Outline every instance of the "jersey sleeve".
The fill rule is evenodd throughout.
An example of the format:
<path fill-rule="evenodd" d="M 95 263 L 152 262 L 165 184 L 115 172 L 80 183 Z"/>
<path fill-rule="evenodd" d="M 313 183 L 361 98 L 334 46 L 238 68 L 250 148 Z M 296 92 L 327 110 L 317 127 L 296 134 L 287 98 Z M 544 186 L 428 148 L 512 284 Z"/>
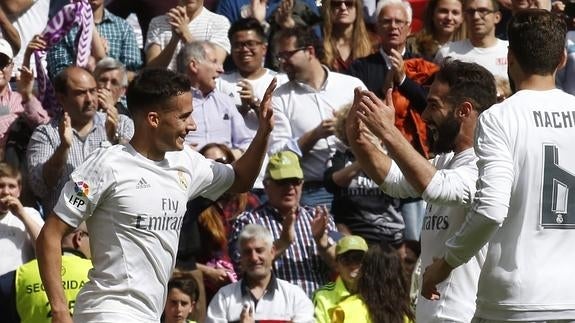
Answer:
<path fill-rule="evenodd" d="M 65 185 L 61 192 L 56 205 L 53 210 L 60 219 L 73 227 L 77 227 L 84 221 L 92 215 L 100 202 L 102 198 L 106 196 L 109 191 L 113 190 L 116 183 L 112 168 L 107 166 L 105 160 L 107 155 L 105 149 L 100 149 L 95 152 L 81 165 L 70 175 L 70 179 Z"/>
<path fill-rule="evenodd" d="M 383 182 L 380 186 L 380 190 L 393 197 L 400 198 L 415 197 L 419 197 L 418 193 L 408 182 L 403 174 L 400 169 L 393 160 L 387 175 Z"/>
<path fill-rule="evenodd" d="M 454 169 L 441 169 L 437 170 L 421 196 L 426 202 L 440 205 L 455 206 L 462 206 L 460 205 L 470 206 L 475 192 L 475 188 L 477 176 L 477 170 L 475 164 L 463 165 Z"/>

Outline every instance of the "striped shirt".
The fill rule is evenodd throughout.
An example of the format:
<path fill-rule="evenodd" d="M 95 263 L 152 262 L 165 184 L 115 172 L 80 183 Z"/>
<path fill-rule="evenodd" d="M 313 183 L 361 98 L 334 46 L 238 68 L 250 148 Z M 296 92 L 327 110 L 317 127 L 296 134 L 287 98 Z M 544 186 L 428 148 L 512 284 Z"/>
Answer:
<path fill-rule="evenodd" d="M 188 30 L 195 41 L 209 41 L 223 48 L 228 53 L 230 53 L 231 47 L 227 34 L 230 27 L 230 23 L 226 17 L 214 13 L 203 7 L 201 13 L 188 24 Z M 169 42 L 172 36 L 172 28 L 169 23 L 167 15 L 162 15 L 152 19 L 150 23 L 146 41 L 145 50 L 147 53 L 148 48 L 153 44 L 159 45 L 161 50 L 165 48 Z M 176 70 L 176 56 L 183 44 L 179 41 L 167 69 Z"/>
<path fill-rule="evenodd" d="M 50 121 L 47 111 L 44 110 L 40 102 L 33 96 L 26 102 L 22 104 L 22 96 L 17 92 L 12 91 L 8 89 L 4 95 L 0 96 L 0 147 L 4 150 L 7 141 L 9 130 L 18 117 L 22 116 L 32 129 L 41 124 L 44 124 Z"/>
<path fill-rule="evenodd" d="M 124 20 L 105 10 L 102 21 L 96 24 L 96 28 L 101 38 L 105 40 L 107 44 L 107 56 L 114 58 L 118 60 L 125 65 L 127 70 L 136 71 L 140 69 L 143 63 L 140 50 L 138 46 L 133 28 Z M 75 40 L 78 33 L 78 26 L 74 26 L 66 36 L 57 44 L 48 50 L 47 56 L 48 72 L 51 79 L 65 68 L 75 64 L 77 48 L 75 44 Z"/>
<path fill-rule="evenodd" d="M 313 208 L 305 206 L 298 208 L 298 213 L 295 224 L 295 231 L 296 235 L 295 240 L 285 252 L 273 262 L 274 272 L 278 278 L 286 280 L 301 287 L 310 298 L 315 290 L 329 281 L 329 268 L 320 257 L 318 248 L 313 238 L 311 229 L 311 225 L 315 212 Z M 230 256 L 236 264 L 239 262 L 239 251 L 237 245 L 239 236 L 245 225 L 254 223 L 261 225 L 269 229 L 275 241 L 279 239 L 282 231 L 282 219 L 277 210 L 267 203 L 250 212 L 245 212 L 239 216 L 233 226 L 233 231 L 229 243 Z M 328 225 L 328 231 L 337 231 L 333 220 L 330 215 Z"/>
<path fill-rule="evenodd" d="M 58 127 L 60 119 L 55 119 L 51 123 L 37 127 L 31 136 L 27 151 L 27 157 L 29 177 L 30 184 L 33 191 L 41 200 L 44 214 L 48 214 L 52 210 L 58 199 L 61 190 L 68 180 L 69 176 L 73 171 L 77 167 L 97 148 L 104 147 L 111 145 L 108 140 L 105 127 L 106 114 L 99 112 L 94 117 L 94 123 L 92 129 L 85 138 L 80 137 L 78 133 L 73 128 L 73 138 L 72 145 L 69 150 L 68 157 L 63 169 L 62 175 L 55 187 L 47 187 L 44 181 L 43 172 L 44 164 L 50 159 L 61 142 Z M 124 115 L 119 115 L 118 134 L 124 140 L 129 140 L 132 136 L 134 132 L 134 126 L 132 120 Z"/>

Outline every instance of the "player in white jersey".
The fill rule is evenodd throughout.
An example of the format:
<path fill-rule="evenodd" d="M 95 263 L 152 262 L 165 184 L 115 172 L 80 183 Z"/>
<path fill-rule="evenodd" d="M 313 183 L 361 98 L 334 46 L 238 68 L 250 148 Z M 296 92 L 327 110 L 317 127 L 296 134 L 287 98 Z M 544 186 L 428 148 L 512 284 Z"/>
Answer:
<path fill-rule="evenodd" d="M 60 240 L 62 236 L 85 220 L 90 234 L 93 268 L 89 275 L 90 280 L 79 293 L 74 310 L 74 322 L 159 322 L 167 294 L 166 286 L 174 267 L 180 230 L 187 200 L 200 195 L 213 200 L 226 191 L 241 192 L 250 189 L 257 175 L 267 148 L 268 137 L 273 127 L 273 114 L 270 108 L 270 96 L 276 84 L 272 82 L 261 104 L 259 128 L 254 140 L 243 156 L 230 166 L 207 160 L 184 144 L 186 133 L 195 129 L 192 113 L 192 98 L 189 79 L 185 76 L 164 70 L 143 70 L 129 86 L 127 93 L 128 105 L 134 119 L 135 133 L 129 144 L 115 146 L 97 151 L 74 171 L 62 192 L 59 202 L 47 219 L 46 224 L 40 234 L 37 246 L 40 271 L 50 302 L 53 322 L 70 322 L 69 307 L 74 307 L 65 300 L 60 272 L 61 264 Z"/>
<path fill-rule="evenodd" d="M 488 251 L 478 284 L 477 309 L 473 322 L 527 321 L 532 322 L 573 322 L 575 318 L 575 284 L 573 250 L 575 243 L 575 198 L 570 190 L 575 188 L 575 97 L 555 88 L 555 73 L 565 62 L 564 46 L 566 27 L 562 19 L 544 10 L 532 9 L 517 12 L 508 25 L 509 47 L 509 74 L 517 92 L 505 101 L 492 107 L 480 116 L 475 141 L 479 172 L 478 187 L 472 208 L 459 232 L 446 243 L 446 253 L 425 270 L 421 294 L 430 299 L 442 299 L 436 287 L 452 270 L 467 262 L 485 243 L 489 242 Z"/>
<path fill-rule="evenodd" d="M 428 105 L 421 115 L 435 136 L 431 149 L 437 155 L 431 162 L 420 155 L 400 133 L 394 124 L 394 112 L 390 92 L 385 104 L 372 93 L 357 91 L 354 108 L 357 112 L 351 113 L 347 128 L 351 146 L 362 168 L 380 187 L 385 193 L 395 197 L 421 197 L 428 203 L 421 235 L 421 256 L 422 266 L 430 265 L 435 257 L 441 257 L 445 250 L 444 243 L 454 235 L 463 223 L 472 201 L 477 177 L 476 156 L 473 149 L 473 136 L 477 119 L 480 113 L 496 102 L 496 89 L 494 77 L 487 69 L 476 64 L 457 61 L 446 61 L 436 75 L 427 98 Z M 438 287 L 442 296 L 441 302 L 434 302 L 418 297 L 416 309 L 416 319 L 417 323 L 442 322 L 469 322 L 475 311 L 476 284 L 485 258 L 485 250 L 479 250 L 468 263 L 454 271 L 447 280 Z M 388 155 L 377 149 L 367 136 L 362 123 L 381 140 L 388 151 Z"/>

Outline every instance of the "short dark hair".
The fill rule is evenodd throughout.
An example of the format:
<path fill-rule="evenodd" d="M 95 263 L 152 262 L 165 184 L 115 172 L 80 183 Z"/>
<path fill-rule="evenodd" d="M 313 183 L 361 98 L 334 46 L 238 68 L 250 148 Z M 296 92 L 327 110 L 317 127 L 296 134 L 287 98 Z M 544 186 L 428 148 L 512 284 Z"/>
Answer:
<path fill-rule="evenodd" d="M 67 93 L 68 85 L 67 81 L 71 72 L 75 70 L 80 70 L 84 71 L 93 78 L 94 77 L 91 72 L 86 69 L 82 67 L 76 66 L 68 66 L 59 72 L 52 80 L 55 93 L 65 94 Z"/>
<path fill-rule="evenodd" d="M 445 100 L 453 105 L 457 105 L 465 101 L 471 101 L 475 110 L 482 112 L 497 102 L 497 96 L 496 83 L 493 74 L 483 67 L 475 63 L 469 63 L 456 60 L 446 59 L 442 64 L 439 71 L 435 74 L 435 79 L 449 86 L 449 93 Z"/>
<path fill-rule="evenodd" d="M 511 19 L 508 25 L 508 29 L 509 49 L 518 62 L 523 72 L 532 75 L 549 75 L 555 72 L 561 62 L 563 56 L 567 29 L 564 20 L 555 14 L 542 9 L 525 9 L 517 12 Z"/>
<path fill-rule="evenodd" d="M 187 76 L 173 71 L 162 69 L 143 69 L 130 83 L 127 90 L 127 105 L 130 112 L 133 115 L 143 110 L 146 111 L 152 107 L 161 107 L 170 99 L 191 91 L 191 82 Z"/>
<path fill-rule="evenodd" d="M 174 288 L 178 289 L 189 296 L 192 302 L 197 302 L 199 295 L 199 291 L 198 284 L 196 280 L 193 276 L 189 275 L 176 276 L 176 275 L 170 279 L 168 283 L 168 292 Z"/>
<path fill-rule="evenodd" d="M 245 18 L 235 21 L 230 27 L 228 34 L 228 38 L 231 40 L 235 33 L 242 31 L 254 31 L 258 37 L 262 42 L 267 42 L 267 38 L 262 26 L 258 20 L 254 18 Z"/>
<path fill-rule="evenodd" d="M 282 29 L 275 35 L 274 39 L 274 43 L 277 44 L 281 39 L 285 39 L 293 37 L 296 39 L 296 47 L 306 47 L 310 46 L 314 48 L 315 52 L 315 56 L 321 61 L 323 61 L 324 53 L 323 45 L 320 41 L 318 37 L 315 33 L 312 28 L 303 26 L 297 26 L 297 27 Z"/>

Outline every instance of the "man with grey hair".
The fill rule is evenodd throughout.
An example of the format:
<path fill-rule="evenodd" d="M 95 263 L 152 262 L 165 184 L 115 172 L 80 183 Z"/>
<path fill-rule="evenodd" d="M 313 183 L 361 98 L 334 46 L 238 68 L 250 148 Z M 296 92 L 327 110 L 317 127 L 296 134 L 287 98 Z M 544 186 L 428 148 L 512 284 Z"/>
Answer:
<path fill-rule="evenodd" d="M 200 41 L 187 44 L 182 48 L 177 57 L 178 71 L 189 76 L 192 84 L 193 102 L 194 109 L 192 114 L 198 129 L 194 132 L 189 132 L 186 137 L 186 143 L 196 150 L 208 143 L 215 142 L 225 144 L 232 149 L 245 150 L 251 141 L 252 137 L 246 126 L 243 118 L 235 106 L 233 99 L 216 89 L 216 80 L 223 72 L 223 67 L 218 61 L 214 44 L 206 41 Z"/>
<path fill-rule="evenodd" d="M 206 322 L 240 322 L 267 321 L 314 322 L 313 313 L 313 304 L 300 287 L 275 277 L 271 270 L 276 251 L 273 242 L 273 238 L 269 230 L 259 224 L 249 224 L 244 227 L 238 238 L 238 247 L 240 251 L 240 261 L 243 274 L 243 279 L 235 283 L 222 287 L 209 304 Z"/>
<path fill-rule="evenodd" d="M 386 91 L 391 88 L 395 91 L 393 96 L 396 109 L 395 120 L 402 134 L 417 151 L 425 157 L 429 157 L 428 152 L 427 128 L 420 115 L 426 107 L 426 92 L 420 84 L 410 78 L 406 73 L 406 61 L 415 57 L 406 47 L 406 39 L 409 34 L 412 17 L 412 8 L 408 1 L 400 0 L 381 0 L 377 6 L 377 30 L 381 40 L 381 46 L 378 52 L 357 60 L 350 66 L 349 74 L 359 78 L 366 84 L 367 88 L 381 99 L 386 98 Z M 419 240 L 423 217 L 425 210 L 423 202 L 419 199 L 408 199 L 403 201 L 401 210 L 405 223 L 405 240 Z M 436 68 L 421 60 L 412 66 L 418 68 L 418 77 Z"/>
<path fill-rule="evenodd" d="M 115 108 L 118 113 L 130 116 L 127 108 L 124 95 L 128 84 L 128 75 L 125 66 L 119 61 L 111 57 L 106 57 L 98 62 L 93 73 L 95 79 L 96 79 L 98 90 L 98 109 L 101 111 L 106 112 L 113 111 Z"/>

